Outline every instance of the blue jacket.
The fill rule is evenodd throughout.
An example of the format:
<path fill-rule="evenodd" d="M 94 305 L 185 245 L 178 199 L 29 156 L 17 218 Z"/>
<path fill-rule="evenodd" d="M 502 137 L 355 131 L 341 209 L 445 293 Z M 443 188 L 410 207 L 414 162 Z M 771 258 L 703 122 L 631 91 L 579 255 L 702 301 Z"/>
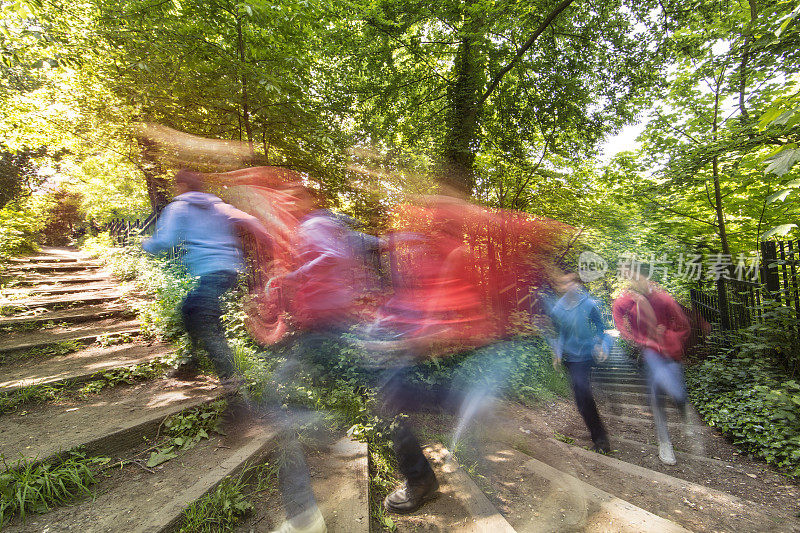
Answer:
<path fill-rule="evenodd" d="M 249 217 L 211 194 L 200 192 L 189 192 L 177 196 L 163 211 L 158 219 L 154 236 L 143 243 L 144 250 L 151 254 L 155 254 L 180 244 L 186 252 L 183 261 L 191 275 L 198 276 L 219 271 L 240 272 L 244 267 L 240 240 L 236 228 L 236 223 L 242 221 L 242 216 Z"/>
<path fill-rule="evenodd" d="M 593 359 L 593 348 L 600 343 L 605 351 L 609 351 L 613 342 L 613 338 L 605 334 L 605 326 L 596 302 L 589 295 L 586 291 L 580 290 L 577 302 L 572 305 L 567 304 L 570 299 L 565 295 L 561 297 L 552 307 L 549 313 L 558 333 L 557 355 L 563 355 L 564 359 L 569 362 L 589 361 Z"/>

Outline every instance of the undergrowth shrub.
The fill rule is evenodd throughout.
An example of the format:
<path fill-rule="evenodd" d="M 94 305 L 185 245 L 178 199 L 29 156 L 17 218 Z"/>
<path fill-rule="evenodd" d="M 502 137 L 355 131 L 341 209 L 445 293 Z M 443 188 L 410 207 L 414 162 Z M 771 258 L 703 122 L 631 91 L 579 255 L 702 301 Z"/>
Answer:
<path fill-rule="evenodd" d="M 686 376 L 692 401 L 707 423 L 719 429 L 751 454 L 779 467 L 793 476 L 800 476 L 800 383 L 795 380 L 787 380 L 785 371 L 769 359 L 751 355 L 746 352 L 721 351 L 711 355 L 702 362 L 687 368 Z"/>
<path fill-rule="evenodd" d="M 46 223 L 45 201 L 38 197 L 29 197 L 24 199 L 11 201 L 0 210 L 0 260 L 7 258 L 37 251 L 37 240 L 40 232 Z"/>
<path fill-rule="evenodd" d="M 740 331 L 736 340 L 736 346 L 742 353 L 769 360 L 783 367 L 792 378 L 796 377 L 800 371 L 800 328 L 794 308 L 767 298 L 758 308 L 761 318 L 746 328 Z"/>
<path fill-rule="evenodd" d="M 86 239 L 82 249 L 101 259 L 120 280 L 133 281 L 138 291 L 144 298 L 133 305 L 141 324 L 142 332 L 146 335 L 172 341 L 177 347 L 177 357 L 184 357 L 190 350 L 190 344 L 183 328 L 179 305 L 191 288 L 194 281 L 179 262 L 161 257 L 148 256 L 141 248 L 139 243 L 124 247 L 112 247 L 113 242 L 107 234 L 102 234 L 97 237 Z"/>
<path fill-rule="evenodd" d="M 215 533 L 232 531 L 237 523 L 253 509 L 252 501 L 255 497 L 264 498 L 277 490 L 278 462 L 263 462 L 257 466 L 245 467 L 239 474 L 225 478 L 216 489 L 191 505 L 183 513 L 181 527 L 178 533 L 198 533 L 202 532 Z"/>

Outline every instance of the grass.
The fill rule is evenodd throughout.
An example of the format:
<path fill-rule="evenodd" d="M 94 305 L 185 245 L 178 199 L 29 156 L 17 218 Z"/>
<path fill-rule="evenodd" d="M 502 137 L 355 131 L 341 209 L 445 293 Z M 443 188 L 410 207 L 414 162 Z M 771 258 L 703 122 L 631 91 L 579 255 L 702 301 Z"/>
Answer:
<path fill-rule="evenodd" d="M 0 326 L 0 333 L 5 334 L 19 332 L 27 332 L 51 329 L 69 326 L 70 324 L 66 322 L 57 322 L 53 320 L 49 320 L 43 323 L 31 322 L 22 322 L 15 324 Z"/>
<path fill-rule="evenodd" d="M 55 463 L 42 463 L 21 459 L 15 465 L 8 465 L 4 456 L 2 459 L 4 470 L 0 476 L 0 527 L 8 522 L 12 516 L 18 515 L 24 520 L 28 514 L 47 512 L 53 505 L 58 505 L 80 496 L 88 496 L 92 494 L 90 486 L 96 482 L 91 466 L 108 462 L 107 458 L 88 458 L 80 451 L 72 451 L 65 460 Z"/>
<path fill-rule="evenodd" d="M 215 533 L 232 531 L 235 525 L 253 509 L 252 500 L 254 496 L 264 497 L 275 491 L 278 472 L 277 463 L 264 463 L 257 466 L 247 467 L 238 475 L 227 478 L 220 483 L 215 490 L 194 503 L 184 511 L 179 532 L 184 533 Z"/>
<path fill-rule="evenodd" d="M 562 434 L 558 432 L 554 432 L 554 438 L 559 441 L 563 442 L 570 445 L 575 443 L 575 439 L 571 437 Z"/>
<path fill-rule="evenodd" d="M 30 349 L 21 354 L 16 359 L 27 358 L 49 357 L 69 354 L 82 348 L 84 344 L 77 341 L 59 341 Z"/>
<path fill-rule="evenodd" d="M 370 513 L 371 519 L 377 528 L 394 532 L 397 528 L 392 519 L 386 512 L 383 506 L 383 499 L 400 483 L 396 461 L 389 442 L 385 441 L 369 441 L 368 446 L 368 468 L 370 479 L 369 489 L 370 493 Z"/>
<path fill-rule="evenodd" d="M 42 384 L 26 387 L 7 393 L 0 393 L 0 414 L 14 411 L 24 405 L 39 403 L 64 401 L 72 399 L 82 400 L 107 388 L 116 386 L 123 383 L 129 384 L 154 378 L 162 374 L 168 366 L 161 358 L 131 367 L 114 369 L 97 373 L 93 378 L 87 382 L 75 383 L 65 382 L 53 384 Z"/>

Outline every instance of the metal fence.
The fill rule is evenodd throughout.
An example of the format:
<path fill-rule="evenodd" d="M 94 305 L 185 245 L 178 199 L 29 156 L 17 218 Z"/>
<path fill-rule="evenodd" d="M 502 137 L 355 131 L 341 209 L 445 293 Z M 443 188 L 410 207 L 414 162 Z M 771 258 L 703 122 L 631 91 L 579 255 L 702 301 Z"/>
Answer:
<path fill-rule="evenodd" d="M 117 245 L 124 246 L 131 244 L 134 237 L 141 236 L 148 236 L 154 234 L 158 214 L 154 211 L 143 220 L 137 219 L 133 221 L 119 218 L 113 219 L 106 225 L 106 229 Z M 168 259 L 173 260 L 182 256 L 183 252 L 181 246 L 176 246 L 167 251 Z"/>
<path fill-rule="evenodd" d="M 757 280 L 750 281 L 728 278 L 721 278 L 715 282 L 715 287 L 699 287 L 690 289 L 690 296 L 693 313 L 718 329 L 731 331 L 744 328 L 754 323 L 763 321 L 762 311 L 765 300 L 772 300 L 793 310 L 795 317 L 800 318 L 800 288 L 797 267 L 800 256 L 800 241 L 796 240 L 786 241 L 765 241 L 761 243 L 760 267 Z"/>

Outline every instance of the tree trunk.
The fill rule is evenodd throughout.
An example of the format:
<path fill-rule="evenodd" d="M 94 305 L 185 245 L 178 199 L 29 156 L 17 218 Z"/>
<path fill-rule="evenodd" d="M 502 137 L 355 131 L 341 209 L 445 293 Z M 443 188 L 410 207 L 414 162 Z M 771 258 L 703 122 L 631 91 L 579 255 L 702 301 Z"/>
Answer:
<path fill-rule="evenodd" d="M 242 104 L 242 118 L 249 146 L 251 156 L 254 155 L 254 149 L 252 129 L 250 121 L 249 108 L 249 101 L 247 87 L 247 79 L 243 70 L 240 77 Z M 244 69 L 245 65 L 245 52 L 242 28 L 242 20 L 239 16 L 237 19 L 237 40 L 239 59 L 241 63 L 240 68 Z"/>
<path fill-rule="evenodd" d="M 722 249 L 722 254 L 726 257 L 730 258 L 730 251 L 726 229 L 722 200 L 719 176 L 719 164 L 718 155 L 715 153 L 712 160 L 712 173 L 714 185 L 714 194 L 717 223 Z M 716 282 L 717 288 L 721 327 L 726 330 L 730 330 L 731 326 L 729 313 L 728 296 L 725 277 L 721 276 Z M 715 145 L 718 137 L 719 98 L 721 82 L 723 75 L 721 72 L 716 87 L 715 97 L 714 118 L 712 126 L 712 138 Z M 726 275 L 730 277 L 730 268 Z"/>
<path fill-rule="evenodd" d="M 137 139 L 140 145 L 143 162 L 138 166 L 144 175 L 149 199 L 152 211 L 157 213 L 161 211 L 169 202 L 171 198 L 171 184 L 169 180 L 163 177 L 164 173 L 157 159 L 154 155 L 155 146 L 151 141 L 144 139 Z"/>
<path fill-rule="evenodd" d="M 455 80 L 448 92 L 448 113 L 446 117 L 446 125 L 447 129 L 443 143 L 441 169 L 441 180 L 461 194 L 471 195 L 475 187 L 474 161 L 478 145 L 478 121 L 482 107 L 479 103 L 484 77 L 483 68 L 478 59 L 477 48 L 475 41 L 475 30 L 480 26 L 479 22 L 467 23 L 456 55 L 454 67 Z"/>

